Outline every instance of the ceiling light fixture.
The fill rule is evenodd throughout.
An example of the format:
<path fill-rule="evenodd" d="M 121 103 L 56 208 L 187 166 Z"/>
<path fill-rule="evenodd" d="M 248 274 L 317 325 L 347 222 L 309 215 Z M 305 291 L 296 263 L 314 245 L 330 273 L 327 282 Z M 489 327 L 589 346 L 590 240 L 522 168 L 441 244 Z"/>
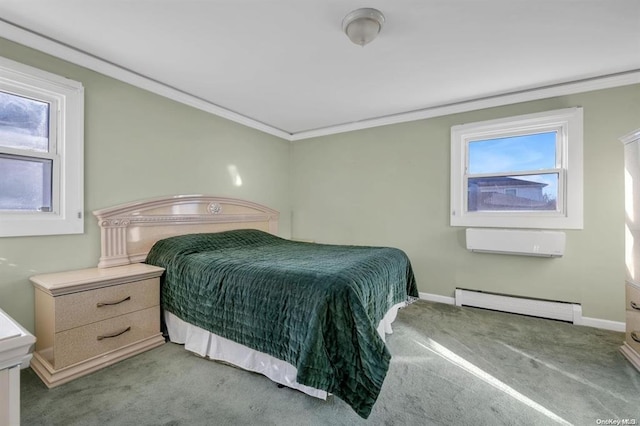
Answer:
<path fill-rule="evenodd" d="M 381 30 L 385 20 L 384 15 L 376 9 L 370 8 L 362 8 L 353 11 L 346 15 L 342 22 L 342 28 L 345 33 L 353 43 L 363 46 L 374 40 Z"/>

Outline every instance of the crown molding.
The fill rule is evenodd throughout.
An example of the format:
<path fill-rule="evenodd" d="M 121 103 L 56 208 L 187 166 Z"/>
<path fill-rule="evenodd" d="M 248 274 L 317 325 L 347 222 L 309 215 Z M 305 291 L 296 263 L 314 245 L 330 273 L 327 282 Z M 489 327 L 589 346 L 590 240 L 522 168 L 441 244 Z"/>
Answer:
<path fill-rule="evenodd" d="M 470 100 L 354 122 L 305 131 L 290 133 L 212 103 L 87 53 L 0 19 L 0 37 L 7 39 L 143 89 L 170 99 L 240 124 L 289 141 L 296 141 L 400 123 L 413 121 L 517 103 L 640 83 L 640 70 L 631 71 L 514 92 Z"/>
<path fill-rule="evenodd" d="M 140 74 L 119 66 L 87 53 L 0 19 L 0 37 L 4 38 L 86 68 L 151 92 L 170 99 L 215 115 L 243 125 L 286 140 L 291 140 L 291 134 L 194 96 Z"/>
<path fill-rule="evenodd" d="M 307 131 L 293 133 L 290 140 L 295 141 L 382 126 L 437 117 L 524 102 L 591 91 L 604 89 L 640 83 L 640 69 L 632 71 L 548 86 L 471 100 L 386 116 Z"/>

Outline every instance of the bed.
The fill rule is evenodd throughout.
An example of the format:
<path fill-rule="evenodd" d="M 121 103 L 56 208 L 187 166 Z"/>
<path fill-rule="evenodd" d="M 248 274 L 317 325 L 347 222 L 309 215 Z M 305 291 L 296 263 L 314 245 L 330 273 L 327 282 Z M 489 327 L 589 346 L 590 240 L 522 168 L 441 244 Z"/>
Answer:
<path fill-rule="evenodd" d="M 276 382 L 320 398 L 332 394 L 344 400 L 363 418 L 368 417 L 381 389 L 391 356 L 383 340 L 398 309 L 418 295 L 410 262 L 404 252 L 393 248 L 326 245 L 286 240 L 277 236 L 278 212 L 247 201 L 196 195 L 171 197 L 128 204 L 93 212 L 98 218 L 102 234 L 102 255 L 99 266 L 106 267 L 144 261 L 167 269 L 161 281 L 161 301 L 169 339 L 202 356 L 224 361 L 263 374 Z"/>

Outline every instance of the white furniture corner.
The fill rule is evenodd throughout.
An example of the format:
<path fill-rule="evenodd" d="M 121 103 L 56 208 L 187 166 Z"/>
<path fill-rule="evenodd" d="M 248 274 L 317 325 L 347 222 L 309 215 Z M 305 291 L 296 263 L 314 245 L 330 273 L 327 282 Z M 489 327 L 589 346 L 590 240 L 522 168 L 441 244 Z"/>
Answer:
<path fill-rule="evenodd" d="M 626 333 L 625 340 L 621 348 L 621 353 L 640 371 L 640 128 L 629 134 L 621 138 L 624 148 L 625 169 L 624 173 L 625 183 L 625 252 L 626 274 Z"/>
<path fill-rule="evenodd" d="M 23 364 L 28 364 L 32 347 L 35 342 L 35 337 L 22 327 L 3 311 L 0 309 L 0 426 L 16 426 L 20 424 L 20 369 Z"/>

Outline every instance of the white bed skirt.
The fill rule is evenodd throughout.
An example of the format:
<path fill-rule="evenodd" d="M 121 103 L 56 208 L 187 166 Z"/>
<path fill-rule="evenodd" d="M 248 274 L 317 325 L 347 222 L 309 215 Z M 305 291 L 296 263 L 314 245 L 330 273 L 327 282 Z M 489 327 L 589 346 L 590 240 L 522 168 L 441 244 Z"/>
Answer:
<path fill-rule="evenodd" d="M 203 357 L 207 357 L 214 360 L 223 361 L 246 370 L 262 374 L 277 383 L 300 391 L 317 398 L 326 399 L 327 395 L 326 391 L 309 387 L 296 382 L 297 369 L 288 363 L 261 352 L 251 349 L 186 322 L 169 312 L 165 311 L 164 316 L 170 341 L 179 344 L 184 344 L 186 349 Z M 392 333 L 391 325 L 397 315 L 398 309 L 407 304 L 403 302 L 393 306 L 387 313 L 376 329 L 384 341 L 385 335 Z"/>

